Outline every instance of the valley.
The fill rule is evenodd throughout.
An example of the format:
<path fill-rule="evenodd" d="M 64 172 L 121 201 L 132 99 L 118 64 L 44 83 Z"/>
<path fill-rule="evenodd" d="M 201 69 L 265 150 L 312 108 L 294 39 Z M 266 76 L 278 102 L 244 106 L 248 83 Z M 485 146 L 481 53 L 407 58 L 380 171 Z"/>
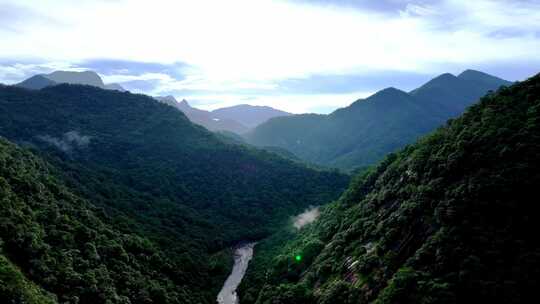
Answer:
<path fill-rule="evenodd" d="M 17 225 L 18 217 L 9 206 L 1 221 L 14 224 L 5 226 L 1 232 L 5 257 L 18 256 L 17 263 L 33 281 L 53 292 L 60 301 L 68 302 L 84 293 L 83 303 L 95 303 L 113 297 L 121 304 L 122 299 L 174 302 L 212 303 L 228 274 L 230 263 L 227 248 L 242 240 L 257 240 L 267 236 L 289 219 L 289 214 L 297 213 L 312 204 L 320 204 L 338 197 L 350 178 L 340 173 L 310 169 L 269 152 L 224 142 L 208 131 L 191 123 L 180 111 L 146 96 L 85 86 L 64 84 L 33 91 L 12 87 L 0 87 L 1 136 L 46 163 L 45 178 L 54 178 L 79 201 L 85 201 L 81 211 L 69 217 L 74 223 L 55 224 L 34 209 L 34 190 L 23 191 L 16 179 L 7 183 L 9 191 L 21 196 L 20 209 L 32 210 L 25 221 L 39 231 L 48 231 L 54 226 L 59 235 L 70 238 L 63 249 L 47 232 L 32 242 L 17 241 L 24 228 Z M 124 236 L 115 242 L 104 240 L 103 247 L 87 244 L 97 236 L 96 232 L 74 233 L 80 230 L 78 222 L 86 219 L 85 212 L 89 212 L 120 236 L 132 234 L 136 242 Z M 127 270 L 115 275 L 117 267 L 135 264 L 136 258 L 164 269 L 134 275 Z M 53 253 L 65 259 L 68 252 L 71 257 L 65 266 L 57 264 L 56 259 L 44 258 Z M 100 268 L 102 260 L 91 260 L 97 255 L 107 255 L 112 264 Z M 25 178 L 39 189 L 47 187 L 30 175 Z M 156 280 L 153 285 L 140 286 L 152 277 Z M 8 166 L 3 178 L 15 178 L 11 174 Z M 55 250 L 32 249 L 34 244 Z M 82 277 L 95 277 L 99 268 L 101 277 L 90 280 Z M 123 283 L 127 277 L 140 282 Z M 29 251 L 28 255 L 21 255 L 20 251 Z M 50 269 L 44 274 L 40 269 Z M 143 266 L 148 270 L 157 268 Z"/>
<path fill-rule="evenodd" d="M 449 304 L 472 303 L 509 304 L 533 303 L 540 284 L 540 203 L 540 70 L 540 0 L 391 0 L 369 1 L 331 0 L 63 1 L 1 0 L 0 5 L 0 285 L 0 304 Z"/>
<path fill-rule="evenodd" d="M 231 273 L 225 282 L 222 288 L 218 294 L 217 299 L 218 304 L 238 304 L 239 302 L 236 289 L 240 284 L 247 270 L 249 263 L 252 258 L 253 254 L 253 249 L 256 243 L 250 243 L 241 245 L 234 250 L 234 263 L 233 268 Z"/>
<path fill-rule="evenodd" d="M 278 150 L 260 150 L 233 136 L 212 133 L 194 124 L 178 109 L 146 96 L 88 86 L 61 84 L 37 90 L 0 87 L 0 110 L 3 160 L 2 171 L 4 210 L 1 229 L 3 265 L 0 274 L 20 276 L 6 287 L 20 289 L 19 297 L 38 303 L 72 302 L 91 303 L 114 299 L 118 302 L 209 303 L 235 304 L 264 303 L 348 303 L 343 296 L 361 297 L 370 302 L 391 303 L 401 296 L 392 284 L 404 276 L 423 277 L 444 290 L 408 289 L 414 302 L 426 295 L 445 301 L 459 295 L 455 281 L 435 277 L 426 267 L 420 274 L 412 272 L 424 259 L 422 250 L 442 250 L 441 238 L 450 243 L 454 233 L 475 233 L 454 231 L 455 216 L 476 216 L 458 203 L 467 195 L 466 201 L 482 204 L 493 196 L 483 189 L 471 199 L 469 192 L 456 192 L 461 179 L 476 176 L 479 189 L 490 186 L 484 182 L 490 176 L 499 189 L 525 195 L 527 184 L 521 183 L 519 193 L 509 189 L 518 186 L 498 177 L 497 170 L 507 170 L 508 174 L 530 175 L 529 183 L 535 183 L 534 173 L 523 173 L 534 169 L 536 112 L 538 76 L 488 94 L 462 116 L 417 142 L 388 155 L 379 164 L 357 172 L 346 190 L 351 177 L 335 170 L 308 167 L 299 159 Z M 491 148 L 498 146 L 511 164 L 516 163 L 511 142 L 489 143 L 495 139 L 493 131 L 520 134 L 522 150 L 526 171 L 511 166 L 505 169 L 497 167 L 482 158 L 498 159 L 502 153 L 471 144 L 478 140 Z M 488 231 L 499 231 L 491 216 L 504 219 L 503 210 L 519 218 L 522 199 L 517 195 L 511 209 L 505 209 L 504 192 L 498 196 L 502 205 L 492 212 L 464 222 L 478 222 Z M 371 97 L 374 103 L 383 103 L 378 95 L 403 98 L 399 91 L 387 90 Z M 466 154 L 482 150 L 474 164 L 459 165 L 470 160 Z M 432 149 L 448 154 L 434 159 Z M 485 246 L 458 243 L 470 249 Z M 465 142 L 456 143 L 456 131 Z M 485 257 L 485 263 L 491 263 L 498 253 L 493 257 Z M 16 224 L 23 218 L 26 226 Z M 5 293 L 9 300 L 15 292 Z M 59 266 L 54 260 L 67 261 Z M 478 177 L 475 170 L 485 170 Z M 37 234 L 24 231 L 42 231 Z"/>
<path fill-rule="evenodd" d="M 318 221 L 296 233 L 286 228 L 258 244 L 255 256 L 240 289 L 241 303 L 457 303 L 469 302 L 517 303 L 532 295 L 539 282 L 538 272 L 540 248 L 536 240 L 538 206 L 531 199 L 539 182 L 539 134 L 540 74 L 530 79 L 484 97 L 461 116 L 416 143 L 388 156 L 376 166 L 357 175 L 339 200 L 324 207 Z M 301 254 L 301 261 L 294 258 Z"/>

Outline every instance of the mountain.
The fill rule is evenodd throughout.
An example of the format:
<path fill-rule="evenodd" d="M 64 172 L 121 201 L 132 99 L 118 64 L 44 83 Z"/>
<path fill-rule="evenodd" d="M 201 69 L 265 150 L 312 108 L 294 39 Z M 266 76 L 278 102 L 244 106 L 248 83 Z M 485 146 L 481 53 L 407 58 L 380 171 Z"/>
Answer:
<path fill-rule="evenodd" d="M 101 89 L 91 86 L 61 84 L 39 90 L 28 90 L 10 86 L 0 88 L 0 135 L 7 139 L 0 142 L 0 297 L 6 303 L 21 302 L 16 286 L 25 286 L 23 292 L 47 299 L 57 299 L 58 303 L 215 303 L 215 298 L 231 267 L 233 252 L 227 248 L 243 241 L 259 240 L 271 234 L 297 213 L 312 205 L 319 205 L 337 198 L 350 179 L 339 173 L 311 169 L 268 152 L 226 142 L 217 135 L 191 123 L 183 113 L 148 96 Z"/>
<path fill-rule="evenodd" d="M 112 83 L 110 84 L 106 84 L 104 87 L 104 89 L 111 90 L 116 90 L 122 92 L 126 92 L 126 90 L 120 85 L 116 83 Z"/>
<path fill-rule="evenodd" d="M 414 141 L 420 136 L 442 125 L 445 121 L 458 115 L 490 90 L 494 90 L 510 83 L 501 79 L 479 72 L 468 70 L 458 76 L 444 74 L 430 81 L 421 87 L 408 93 L 394 88 L 385 89 L 365 99 L 356 101 L 348 107 L 339 109 L 328 115 L 305 114 L 274 118 L 258 126 L 252 131 L 245 135 L 247 142 L 260 147 L 274 146 L 286 149 L 306 161 L 322 165 L 350 170 L 355 168 L 368 166 L 377 162 L 387 154 Z"/>
<path fill-rule="evenodd" d="M 185 99 L 179 102 L 172 96 L 166 96 L 164 97 L 156 97 L 157 100 L 172 106 L 180 110 L 188 117 L 191 122 L 202 126 L 211 131 L 226 131 L 233 132 L 237 134 L 242 134 L 248 131 L 248 127 L 232 119 L 223 118 L 219 118 L 211 112 L 191 107 Z"/>
<path fill-rule="evenodd" d="M 463 114 L 416 143 L 388 156 L 377 166 L 356 176 L 349 188 L 337 202 L 325 207 L 316 221 L 298 231 L 291 227 L 258 244 L 241 289 L 240 302 L 244 304 L 283 303 L 348 303 L 522 303 L 535 296 L 540 282 L 540 246 L 537 235 L 540 225 L 540 208 L 534 199 L 540 180 L 540 74 L 528 80 L 487 95 Z"/>
<path fill-rule="evenodd" d="M 28 89 L 35 90 L 39 90 L 49 86 L 53 86 L 57 84 L 57 83 L 51 80 L 43 75 L 35 75 L 15 85 L 15 86 Z"/>
<path fill-rule="evenodd" d="M 226 131 L 238 134 L 244 134 L 254 127 L 266 121 L 271 118 L 292 115 L 289 113 L 274 109 L 270 107 L 262 106 L 240 105 L 218 109 L 211 111 L 201 110 L 190 106 L 186 99 L 179 102 L 172 96 L 155 97 L 157 100 L 177 108 L 181 110 L 192 122 L 203 126 L 209 130 L 214 131 Z"/>
<path fill-rule="evenodd" d="M 35 75 L 15 85 L 15 86 L 34 90 L 38 90 L 46 87 L 64 83 L 71 84 L 89 85 L 104 89 L 112 90 L 125 91 L 123 87 L 118 84 L 113 83 L 111 84 L 105 84 L 99 75 L 92 71 L 74 72 L 76 71 L 56 71 L 49 74 Z"/>
<path fill-rule="evenodd" d="M 410 94 L 417 99 L 419 104 L 428 109 L 431 114 L 436 115 L 442 119 L 447 119 L 461 114 L 471 103 L 491 90 L 495 90 L 501 86 L 506 86 L 511 85 L 511 82 L 480 72 L 471 70 L 467 70 L 456 77 L 451 74 L 443 74 L 430 81 L 419 88 L 410 92 Z"/>
<path fill-rule="evenodd" d="M 483 87 L 487 89 L 494 86 L 499 85 L 502 83 L 507 86 L 511 85 L 512 83 L 500 78 L 482 72 L 469 69 L 465 71 L 458 75 L 458 78 L 478 83 L 485 86 Z"/>
<path fill-rule="evenodd" d="M 41 158 L 0 138 L 0 191 L 1 195 L 0 224 L 0 303 L 100 303 L 119 303 L 130 299 L 139 303 L 156 300 L 164 296 L 175 296 L 174 284 L 185 285 L 175 269 L 170 268 L 177 263 L 170 254 L 159 249 L 154 242 L 116 224 L 100 215 L 103 211 L 69 189 L 58 176 L 55 168 Z"/>
<path fill-rule="evenodd" d="M 75 72 L 73 71 L 55 71 L 51 73 L 44 76 L 57 83 L 79 84 L 84 85 L 88 85 L 102 88 L 106 85 L 104 83 L 98 74 L 92 71 Z"/>
<path fill-rule="evenodd" d="M 265 122 L 270 119 L 275 117 L 286 116 L 290 116 L 291 114 L 283 111 L 277 110 L 273 108 L 266 106 L 255 106 L 244 104 L 240 105 L 236 105 L 231 107 L 227 107 L 218 109 L 212 111 L 212 114 L 216 117 L 220 119 L 228 119 L 236 121 L 250 128 L 253 128 Z"/>

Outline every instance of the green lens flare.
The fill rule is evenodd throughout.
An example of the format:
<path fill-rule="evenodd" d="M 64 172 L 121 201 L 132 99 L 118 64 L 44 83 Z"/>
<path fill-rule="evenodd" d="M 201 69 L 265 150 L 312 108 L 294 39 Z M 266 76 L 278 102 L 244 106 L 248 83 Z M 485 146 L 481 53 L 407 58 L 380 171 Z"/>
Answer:
<path fill-rule="evenodd" d="M 295 260 L 299 262 L 300 261 L 302 260 L 302 256 L 300 255 L 296 255 L 295 258 Z"/>

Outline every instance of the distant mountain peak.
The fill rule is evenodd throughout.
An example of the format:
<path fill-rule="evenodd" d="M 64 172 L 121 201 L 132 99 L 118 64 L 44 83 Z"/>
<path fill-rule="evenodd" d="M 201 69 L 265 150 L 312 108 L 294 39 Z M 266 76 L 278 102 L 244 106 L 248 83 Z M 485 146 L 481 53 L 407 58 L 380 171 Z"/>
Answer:
<path fill-rule="evenodd" d="M 226 107 L 214 110 L 211 113 L 218 118 L 223 119 L 231 119 L 239 122 L 251 128 L 255 127 L 264 122 L 272 118 L 282 116 L 288 116 L 292 114 L 290 113 L 275 109 L 271 107 L 267 106 L 263 106 L 244 104 L 240 104 L 234 106 Z"/>
<path fill-rule="evenodd" d="M 387 94 L 405 94 L 407 93 L 403 91 L 394 87 L 388 87 L 378 92 L 378 93 Z"/>
<path fill-rule="evenodd" d="M 174 102 L 174 103 L 178 102 L 175 98 L 175 97 L 171 95 L 166 95 L 168 96 L 159 96 L 155 98 L 158 99 L 158 100 L 163 102 L 165 101 L 170 102 Z"/>
<path fill-rule="evenodd" d="M 448 73 L 444 73 L 436 77 L 427 83 L 431 82 L 444 81 L 448 81 L 448 80 L 452 81 L 457 79 L 457 78 L 454 74 Z"/>
<path fill-rule="evenodd" d="M 35 75 L 15 85 L 15 86 L 27 89 L 35 90 L 39 90 L 50 86 L 56 85 L 57 83 L 49 79 L 43 75 Z"/>
<path fill-rule="evenodd" d="M 106 83 L 105 88 L 109 90 L 114 90 L 122 92 L 123 92 L 127 91 L 120 85 L 116 83 L 110 83 L 112 84 L 107 84 Z"/>
<path fill-rule="evenodd" d="M 500 83 L 498 84 L 509 85 L 513 83 L 500 78 L 483 72 L 470 69 L 468 69 L 458 75 L 458 78 L 463 80 L 479 82 L 486 84 L 495 84 Z"/>
<path fill-rule="evenodd" d="M 105 84 L 101 78 L 95 71 L 55 71 L 49 74 L 43 74 L 35 75 L 15 85 L 28 89 L 38 90 L 50 86 L 63 83 L 81 85 L 89 85 L 108 90 L 126 91 L 122 86 L 116 83 Z"/>
<path fill-rule="evenodd" d="M 90 71 L 80 71 L 82 72 L 74 71 L 55 71 L 51 73 L 44 75 L 47 78 L 59 83 L 79 84 L 96 86 L 104 89 L 105 85 L 101 78 L 96 72 Z"/>
<path fill-rule="evenodd" d="M 203 126 L 211 131 L 227 131 L 239 134 L 247 132 L 248 128 L 240 123 L 230 119 L 224 119 L 214 116 L 211 112 L 193 107 L 191 107 L 187 100 L 183 98 L 179 103 L 174 96 L 168 95 L 170 96 L 161 96 L 155 97 L 156 100 L 174 107 L 184 113 L 191 122 Z"/>
<path fill-rule="evenodd" d="M 351 109 L 359 107 L 363 107 L 366 102 L 376 107 L 381 106 L 385 107 L 390 104 L 410 99 L 411 98 L 408 93 L 398 89 L 394 87 L 389 87 L 384 89 L 383 89 L 364 99 L 360 99 L 354 102 L 348 107 L 342 108 L 335 111 L 332 113 L 340 113 L 342 114 L 347 112 Z"/>
<path fill-rule="evenodd" d="M 442 125 L 449 119 L 457 116 L 491 90 L 497 90 L 505 81 L 490 81 L 466 80 L 445 72 L 411 92 L 406 92 L 390 87 L 380 91 L 366 98 L 355 101 L 350 106 L 338 109 L 327 115 L 298 115 L 271 120 L 257 127 L 246 135 L 247 142 L 261 147 L 276 146 L 290 151 L 303 160 L 325 166 L 333 166 L 348 170 L 357 167 L 369 166 L 397 148 L 416 141 L 419 136 Z M 479 74 L 471 70 L 462 76 Z"/>
<path fill-rule="evenodd" d="M 179 103 L 182 105 L 188 106 L 191 107 L 187 100 L 186 99 L 182 99 Z M 173 98 L 174 100 L 174 97 Z"/>
<path fill-rule="evenodd" d="M 265 110 L 263 109 L 269 110 L 282 111 L 273 108 L 269 106 L 254 105 L 246 104 L 240 104 L 232 106 L 221 108 L 214 111 L 219 111 L 225 109 L 245 109 L 247 110 L 252 109 L 256 109 Z"/>
<path fill-rule="evenodd" d="M 384 89 L 377 92 L 368 98 L 369 99 L 375 99 L 383 97 L 385 98 L 392 97 L 400 97 L 409 96 L 408 93 L 393 87 L 389 87 Z"/>
<path fill-rule="evenodd" d="M 466 78 L 469 76 L 484 76 L 495 77 L 493 76 L 483 72 L 471 69 L 468 69 L 464 71 L 457 76 L 459 78 Z"/>
<path fill-rule="evenodd" d="M 415 95 L 423 90 L 436 87 L 446 87 L 450 85 L 456 85 L 454 84 L 459 83 L 464 79 L 461 79 L 450 73 L 444 73 L 432 79 L 418 88 L 410 92 L 410 94 L 414 96 Z"/>

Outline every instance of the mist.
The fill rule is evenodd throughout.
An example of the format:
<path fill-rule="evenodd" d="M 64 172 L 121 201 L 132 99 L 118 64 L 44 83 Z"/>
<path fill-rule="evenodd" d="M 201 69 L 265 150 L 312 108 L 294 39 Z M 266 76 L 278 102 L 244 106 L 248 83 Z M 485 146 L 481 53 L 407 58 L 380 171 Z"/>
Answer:
<path fill-rule="evenodd" d="M 294 224 L 293 224 L 295 228 L 300 229 L 306 225 L 311 223 L 315 221 L 319 216 L 320 214 L 319 207 L 309 207 L 311 208 L 307 209 L 302 213 L 294 217 Z"/>
<path fill-rule="evenodd" d="M 82 147 L 86 146 L 90 143 L 91 137 L 79 134 L 77 131 L 69 131 L 64 134 L 62 138 L 52 137 L 54 136 L 46 135 L 38 136 L 39 139 L 52 145 L 65 152 L 69 152 L 75 147 Z"/>

